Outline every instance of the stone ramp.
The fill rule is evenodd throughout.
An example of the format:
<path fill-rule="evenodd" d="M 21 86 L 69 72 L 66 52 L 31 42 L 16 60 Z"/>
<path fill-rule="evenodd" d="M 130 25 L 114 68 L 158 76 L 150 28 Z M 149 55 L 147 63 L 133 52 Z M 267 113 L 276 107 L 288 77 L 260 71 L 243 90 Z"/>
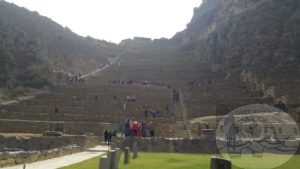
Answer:
<path fill-rule="evenodd" d="M 66 166 L 80 162 L 103 154 L 108 150 L 108 147 L 106 146 L 100 145 L 82 152 L 69 155 L 61 157 L 51 159 L 37 162 L 26 164 L 26 169 L 54 169 Z M 5 169 L 22 169 L 23 167 L 23 165 L 19 165 L 15 166 L 2 168 Z"/>

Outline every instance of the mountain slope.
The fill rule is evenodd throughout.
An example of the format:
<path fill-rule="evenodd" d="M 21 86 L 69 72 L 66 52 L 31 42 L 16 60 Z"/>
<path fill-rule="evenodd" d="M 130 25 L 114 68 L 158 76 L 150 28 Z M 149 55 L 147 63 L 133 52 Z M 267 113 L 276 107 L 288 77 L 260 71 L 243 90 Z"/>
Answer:
<path fill-rule="evenodd" d="M 0 53 L 1 67 L 0 78 L 2 86 L 8 85 L 9 82 L 15 85 L 23 85 L 33 87 L 41 86 L 42 85 L 31 84 L 33 78 L 38 78 L 40 73 L 41 78 L 35 80 L 42 81 L 46 84 L 53 71 L 63 71 L 77 73 L 84 73 L 94 69 L 100 64 L 108 62 L 107 58 L 116 56 L 118 52 L 117 45 L 103 41 L 97 40 L 90 37 L 82 37 L 74 33 L 69 29 L 63 27 L 46 17 L 41 16 L 36 12 L 32 12 L 12 4 L 7 3 L 4 1 L 0 1 Z"/>

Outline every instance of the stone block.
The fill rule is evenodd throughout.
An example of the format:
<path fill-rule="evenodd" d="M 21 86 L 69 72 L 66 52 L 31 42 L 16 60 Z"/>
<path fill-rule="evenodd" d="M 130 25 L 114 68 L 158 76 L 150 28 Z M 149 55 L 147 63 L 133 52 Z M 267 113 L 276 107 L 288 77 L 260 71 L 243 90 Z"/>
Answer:
<path fill-rule="evenodd" d="M 134 141 L 133 146 L 133 159 L 139 158 L 138 157 L 138 150 L 137 141 Z"/>
<path fill-rule="evenodd" d="M 109 169 L 108 161 L 107 157 L 100 157 L 99 162 L 99 169 Z"/>
<path fill-rule="evenodd" d="M 116 151 L 114 150 L 109 150 L 107 154 L 107 157 L 108 169 L 112 169 L 113 165 L 114 155 L 115 157 Z"/>
<path fill-rule="evenodd" d="M 0 160 L 0 166 L 2 167 L 6 165 L 6 160 Z"/>
<path fill-rule="evenodd" d="M 10 157 L 9 153 L 5 152 L 2 154 L 2 160 L 5 160 L 9 158 Z"/>
<path fill-rule="evenodd" d="M 112 163 L 111 169 L 118 169 L 119 162 L 120 150 L 119 148 L 116 148 L 114 153 L 113 154 L 111 161 Z"/>
<path fill-rule="evenodd" d="M 15 163 L 15 159 L 14 158 L 10 158 L 6 160 L 6 165 L 14 165 Z"/>
<path fill-rule="evenodd" d="M 15 161 L 16 159 L 16 164 L 22 164 L 23 162 L 23 158 L 19 156 L 17 157 L 16 157 Z"/>
<path fill-rule="evenodd" d="M 38 156 L 40 156 L 36 153 L 34 153 L 30 155 L 29 160 L 30 162 L 34 162 L 38 160 Z"/>
<path fill-rule="evenodd" d="M 124 153 L 124 164 L 129 164 L 130 160 L 130 151 L 129 147 L 126 147 Z"/>
<path fill-rule="evenodd" d="M 221 158 L 215 157 L 213 157 L 211 158 L 210 169 L 230 169 L 232 168 L 231 161 Z"/>
<path fill-rule="evenodd" d="M 121 155 L 121 151 L 122 152 L 120 148 L 116 148 L 115 151 L 116 149 L 118 163 L 119 165 Z"/>

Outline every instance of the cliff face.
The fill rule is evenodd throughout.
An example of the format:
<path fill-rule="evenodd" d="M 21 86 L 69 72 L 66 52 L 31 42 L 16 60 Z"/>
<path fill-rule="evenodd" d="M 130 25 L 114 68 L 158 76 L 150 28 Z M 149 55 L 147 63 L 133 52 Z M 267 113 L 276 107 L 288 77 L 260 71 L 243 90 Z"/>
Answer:
<path fill-rule="evenodd" d="M 45 81 L 50 76 L 53 71 L 63 71 L 77 73 L 84 73 L 93 70 L 101 64 L 108 62 L 107 58 L 117 56 L 117 45 L 103 41 L 98 40 L 88 37 L 84 38 L 74 33 L 70 30 L 59 25 L 48 18 L 41 16 L 36 12 L 32 12 L 12 4 L 7 3 L 4 1 L 0 1 L 0 58 L 1 62 L 0 77 L 1 82 L 0 87 L 5 86 L 9 82 L 22 85 L 25 81 L 37 76 L 39 71 Z M 26 76 L 32 74 L 28 77 Z"/>
<path fill-rule="evenodd" d="M 186 30 L 180 32 L 174 36 L 172 40 L 180 45 L 183 50 L 189 50 L 193 51 L 195 56 L 200 58 L 204 62 L 208 62 L 213 68 L 231 72 L 236 72 L 249 71 L 257 73 L 270 72 L 271 69 L 282 66 L 287 66 L 290 68 L 297 67 L 300 62 L 300 2 L 297 0 L 206 0 L 200 7 L 194 9 L 194 15 Z"/>

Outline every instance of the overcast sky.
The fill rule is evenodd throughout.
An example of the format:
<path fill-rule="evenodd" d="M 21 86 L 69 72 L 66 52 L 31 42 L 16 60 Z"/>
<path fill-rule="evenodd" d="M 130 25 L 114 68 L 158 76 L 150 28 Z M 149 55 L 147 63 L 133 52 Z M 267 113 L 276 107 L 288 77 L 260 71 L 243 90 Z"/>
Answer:
<path fill-rule="evenodd" d="M 202 0 L 5 0 L 8 2 L 12 2 L 18 5 L 26 8 L 30 10 L 39 12 L 40 14 L 48 17 L 62 25 L 70 28 L 74 32 L 83 36 L 89 35 L 98 39 L 102 39 L 118 43 L 122 40 L 128 38 L 132 38 L 136 36 L 155 38 L 159 38 L 163 37 L 168 38 L 172 37 L 177 32 L 183 30 L 191 19 L 194 7 L 199 7 Z"/>

